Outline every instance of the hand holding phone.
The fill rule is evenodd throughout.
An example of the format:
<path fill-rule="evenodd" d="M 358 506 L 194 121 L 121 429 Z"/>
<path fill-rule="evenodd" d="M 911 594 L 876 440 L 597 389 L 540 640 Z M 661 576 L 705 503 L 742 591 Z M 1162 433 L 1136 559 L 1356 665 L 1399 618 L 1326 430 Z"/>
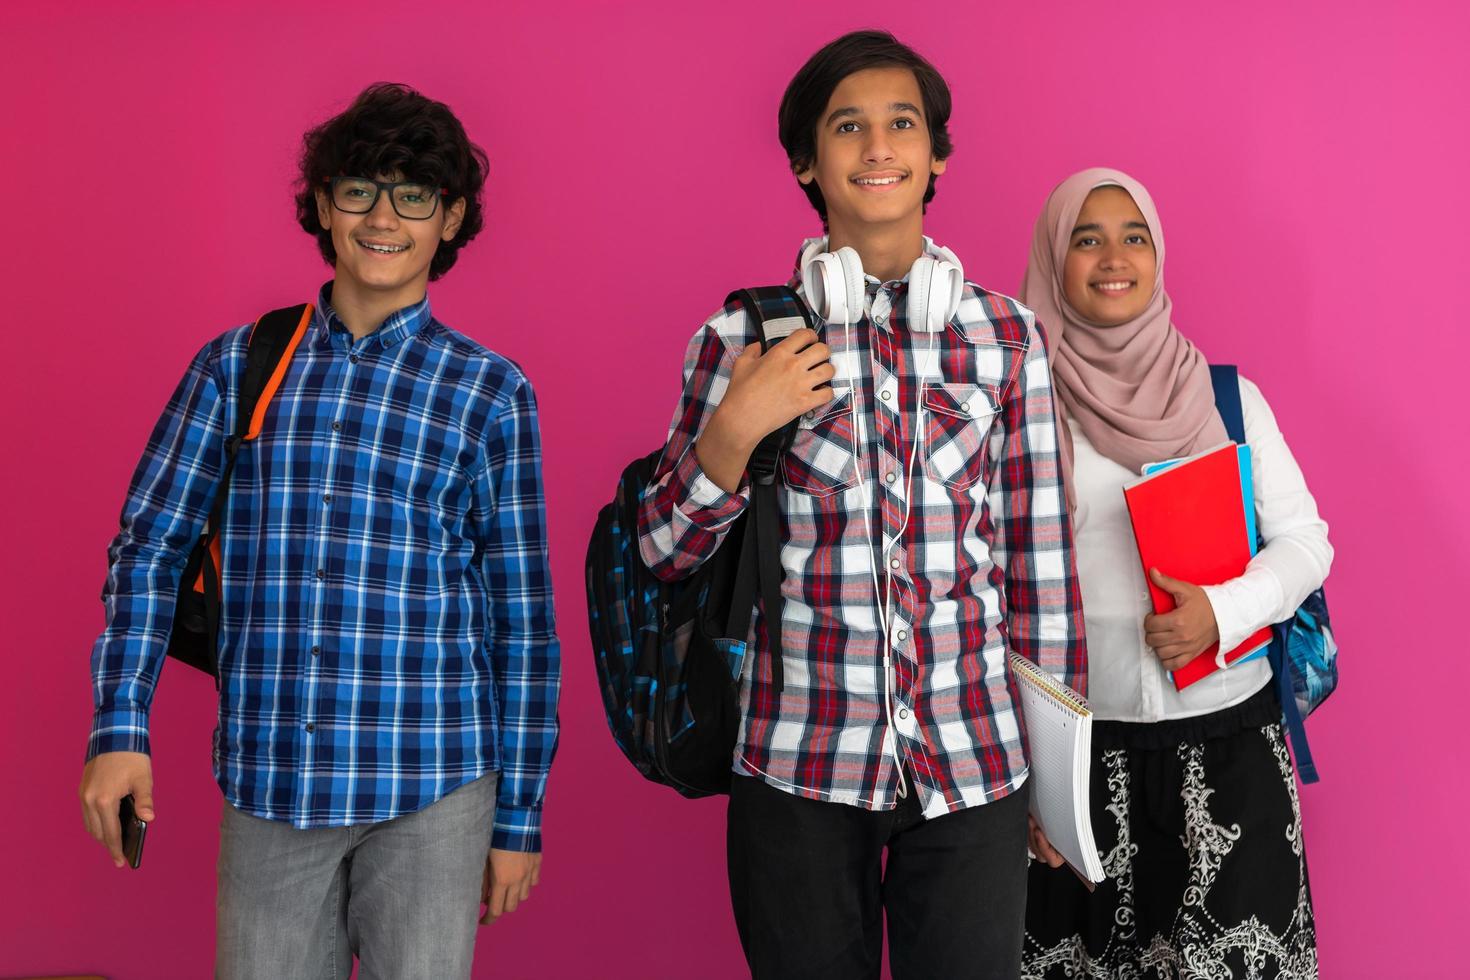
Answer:
<path fill-rule="evenodd" d="M 123 827 L 131 824 L 132 820 L 119 820 L 122 797 L 131 796 L 132 815 L 141 821 L 152 822 L 155 818 L 151 761 L 148 754 L 128 751 L 112 751 L 98 754 L 86 763 L 78 793 L 85 825 L 90 836 L 106 847 L 116 867 L 121 868 L 130 863 L 123 851 Z M 141 837 L 140 828 L 132 827 L 129 832 Z"/>
<path fill-rule="evenodd" d="M 133 796 L 129 794 L 120 800 L 119 813 L 123 856 L 131 868 L 138 869 L 141 863 L 144 841 L 148 825 L 146 821 L 141 820 L 135 813 Z"/>

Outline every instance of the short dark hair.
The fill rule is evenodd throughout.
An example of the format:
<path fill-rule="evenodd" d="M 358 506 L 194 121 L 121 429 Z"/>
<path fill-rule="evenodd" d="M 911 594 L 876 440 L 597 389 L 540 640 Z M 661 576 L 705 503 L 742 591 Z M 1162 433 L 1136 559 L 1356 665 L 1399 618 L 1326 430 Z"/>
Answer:
<path fill-rule="evenodd" d="M 334 266 L 337 258 L 330 231 L 319 222 L 316 193 L 330 179 L 339 176 L 375 177 L 398 172 L 404 179 L 426 183 L 448 191 L 442 206 L 448 207 L 462 198 L 465 202 L 464 217 L 455 238 L 439 243 L 431 263 L 429 278 L 436 281 L 455 264 L 459 250 L 483 228 L 482 193 L 488 167 L 486 152 L 470 141 L 463 126 L 446 104 L 429 99 L 409 86 L 393 83 L 377 83 L 363 90 L 348 109 L 303 134 L 296 202 L 297 219 L 301 227 L 316 238 L 319 250 L 327 263 Z"/>
<path fill-rule="evenodd" d="M 950 90 L 940 73 L 926 59 L 885 31 L 867 30 L 849 33 L 827 44 L 809 59 L 788 84 L 779 108 L 779 138 L 794 172 L 806 169 L 815 162 L 817 126 L 835 89 L 847 76 L 869 68 L 897 66 L 912 70 L 920 90 L 934 159 L 947 159 L 954 150 L 947 126 L 952 106 Z M 801 186 L 826 227 L 828 207 L 815 180 Z M 934 198 L 937 175 L 930 174 L 924 205 Z"/>

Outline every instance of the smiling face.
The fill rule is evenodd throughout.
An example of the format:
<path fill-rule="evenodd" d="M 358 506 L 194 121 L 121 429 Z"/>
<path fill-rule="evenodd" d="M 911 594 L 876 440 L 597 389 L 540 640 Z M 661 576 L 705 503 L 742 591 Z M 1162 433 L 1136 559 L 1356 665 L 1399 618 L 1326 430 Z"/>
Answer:
<path fill-rule="evenodd" d="M 934 159 L 919 86 L 912 70 L 902 67 L 880 67 L 861 70 L 845 77 L 835 88 L 817 125 L 815 160 L 796 175 L 804 185 L 815 181 L 826 203 L 829 228 L 835 241 L 860 237 L 868 230 L 910 222 L 921 230 L 924 199 L 931 175 L 943 173 L 946 161 Z"/>
<path fill-rule="evenodd" d="M 1131 195 L 1121 187 L 1109 186 L 1094 189 L 1085 200 L 1071 235 L 1063 272 L 1063 294 L 1070 305 L 1085 320 L 1103 326 L 1117 326 L 1137 317 L 1146 309 L 1152 297 L 1157 276 L 1157 260 L 1152 234 L 1141 212 Z"/>
<path fill-rule="evenodd" d="M 425 295 L 431 263 L 439 243 L 452 239 L 459 229 L 466 204 L 462 198 L 449 207 L 441 203 L 430 218 L 419 220 L 401 218 L 394 209 L 388 193 L 381 193 L 373 209 L 366 213 L 346 213 L 333 205 L 329 187 L 317 191 L 318 218 L 322 226 L 330 232 L 336 255 L 334 296 L 373 294 L 375 304 L 388 301 L 397 309 L 417 302 Z M 377 177 L 383 181 L 402 180 L 400 174 Z"/>

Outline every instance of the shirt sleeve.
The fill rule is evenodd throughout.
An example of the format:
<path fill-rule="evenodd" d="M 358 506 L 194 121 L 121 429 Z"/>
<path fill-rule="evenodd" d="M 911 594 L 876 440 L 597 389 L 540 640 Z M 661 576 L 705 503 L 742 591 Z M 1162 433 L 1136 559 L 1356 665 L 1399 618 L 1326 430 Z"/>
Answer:
<path fill-rule="evenodd" d="M 994 466 L 988 505 L 993 526 L 992 555 L 1005 573 L 1006 619 L 1011 649 L 1084 695 L 1087 683 L 1087 661 L 1081 602 L 1071 527 L 1060 479 L 1056 415 L 1044 337 L 1038 324 L 1029 329 L 1027 351 L 1018 376 L 1002 394 L 1001 416 L 1002 440 Z"/>
<path fill-rule="evenodd" d="M 748 474 L 744 474 L 734 494 L 723 490 L 702 470 L 693 446 L 728 388 L 732 367 L 741 350 L 732 350 L 721 333 L 730 332 L 743 337 L 744 313 L 736 309 L 723 312 L 703 327 L 691 341 L 685 357 L 683 393 L 669 430 L 667 443 L 639 513 L 639 539 L 641 555 L 652 573 L 668 582 L 690 575 L 717 550 L 730 526 L 748 505 L 750 497 Z"/>
<path fill-rule="evenodd" d="M 1220 649 L 1231 650 L 1258 628 L 1289 619 L 1307 596 L 1321 586 L 1331 567 L 1333 552 L 1324 523 L 1296 460 L 1287 445 L 1270 408 L 1257 386 L 1242 377 L 1239 383 L 1247 442 L 1250 448 L 1254 503 L 1264 545 L 1241 576 L 1218 585 L 1202 587 L 1213 608 L 1220 635 Z"/>
<path fill-rule="evenodd" d="M 482 552 L 482 569 L 489 602 L 487 647 L 498 700 L 501 768 L 492 838 L 493 848 L 526 852 L 540 852 L 542 809 L 549 771 L 557 747 L 559 731 L 557 711 L 561 670 L 560 650 L 555 624 L 536 403 L 531 385 L 522 378 L 495 422 L 488 440 L 485 465 L 477 481 L 475 512 Z"/>
<path fill-rule="evenodd" d="M 196 355 L 156 424 L 132 478 L 120 517 L 120 528 L 109 549 L 109 571 L 102 591 L 106 625 L 94 646 L 90 663 L 95 707 L 86 758 L 110 751 L 150 752 L 149 710 L 165 657 L 183 568 L 206 523 L 218 481 L 224 453 L 224 404 L 216 374 L 222 342 L 212 342 Z"/>

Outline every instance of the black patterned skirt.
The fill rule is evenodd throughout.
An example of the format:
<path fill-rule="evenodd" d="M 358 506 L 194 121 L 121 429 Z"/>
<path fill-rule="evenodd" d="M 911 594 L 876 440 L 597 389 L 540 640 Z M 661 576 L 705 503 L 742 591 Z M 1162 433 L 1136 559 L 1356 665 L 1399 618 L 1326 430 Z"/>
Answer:
<path fill-rule="evenodd" d="M 1067 978 L 1175 978 L 1316 980 L 1317 974 L 1316 934 L 1310 896 L 1297 791 L 1272 684 L 1240 705 L 1202 717 L 1152 724 L 1096 723 L 1091 775 L 1093 829 L 1107 878 L 1090 894 L 1070 870 L 1031 863 L 1022 977 L 1028 980 Z"/>

